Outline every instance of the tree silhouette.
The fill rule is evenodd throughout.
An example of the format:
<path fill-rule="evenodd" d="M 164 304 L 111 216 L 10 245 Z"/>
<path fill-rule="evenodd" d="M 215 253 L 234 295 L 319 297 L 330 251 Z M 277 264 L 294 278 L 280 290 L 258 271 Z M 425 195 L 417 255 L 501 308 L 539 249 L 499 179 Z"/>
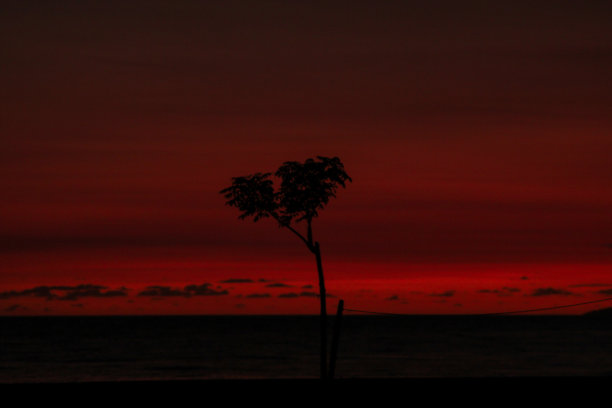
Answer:
<path fill-rule="evenodd" d="M 309 158 L 302 163 L 294 161 L 284 162 L 274 174 L 280 181 L 279 190 L 275 190 L 271 173 L 256 173 L 248 176 L 232 178 L 232 185 L 220 191 L 227 200 L 226 205 L 236 207 L 241 213 L 239 219 L 252 217 L 254 222 L 264 218 L 272 218 L 278 222 L 279 227 L 287 229 L 297 236 L 315 256 L 318 274 L 320 307 L 320 374 L 322 379 L 327 379 L 327 323 L 326 294 L 320 247 L 319 243 L 313 237 L 312 221 L 336 194 L 338 187 L 346 188 L 346 183 L 352 181 L 338 157 L 329 158 L 318 156 L 316 159 Z M 306 234 L 299 233 L 297 223 L 306 223 Z"/>

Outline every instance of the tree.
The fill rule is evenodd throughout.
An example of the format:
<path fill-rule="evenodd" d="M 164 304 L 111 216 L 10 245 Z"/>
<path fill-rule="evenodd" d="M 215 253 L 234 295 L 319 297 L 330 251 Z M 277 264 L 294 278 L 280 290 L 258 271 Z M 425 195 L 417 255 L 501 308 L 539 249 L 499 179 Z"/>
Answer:
<path fill-rule="evenodd" d="M 232 178 L 232 185 L 220 191 L 227 200 L 226 205 L 235 207 L 241 212 L 240 219 L 251 217 L 255 223 L 263 218 L 273 218 L 281 228 L 285 228 L 298 237 L 315 257 L 318 274 L 320 307 L 320 374 L 322 379 L 327 379 L 327 317 L 325 284 L 319 242 L 314 239 L 312 226 L 313 220 L 335 195 L 339 186 L 346 188 L 346 183 L 353 181 L 345 171 L 342 163 L 338 157 L 329 158 L 319 156 L 315 159 L 310 158 L 303 162 L 290 161 L 283 163 L 274 174 L 280 181 L 279 190 L 275 190 L 271 173 L 256 173 L 248 176 Z M 306 234 L 301 233 L 297 224 L 305 224 Z"/>

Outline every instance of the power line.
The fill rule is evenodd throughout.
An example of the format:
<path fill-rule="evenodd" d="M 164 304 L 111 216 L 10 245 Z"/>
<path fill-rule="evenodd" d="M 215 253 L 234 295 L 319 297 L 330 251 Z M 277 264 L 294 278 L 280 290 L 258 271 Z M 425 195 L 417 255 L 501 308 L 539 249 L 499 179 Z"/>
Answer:
<path fill-rule="evenodd" d="M 533 309 L 504 312 L 492 313 L 480 314 L 483 315 L 498 315 L 513 314 L 533 312 L 551 310 L 567 308 L 584 305 L 589 304 L 599 303 L 612 300 L 612 297 L 606 298 L 597 300 L 578 303 L 572 304 L 549 307 Z"/>
<path fill-rule="evenodd" d="M 612 296 L 608 298 L 605 298 L 596 300 L 572 304 L 563 305 L 548 307 L 532 309 L 521 310 L 501 312 L 490 313 L 476 314 L 471 314 L 474 316 L 484 316 L 503 315 L 525 313 L 560 309 L 574 307 L 583 305 L 590 304 L 600 303 L 612 300 Z M 406 316 L 406 314 L 373 311 L 363 310 L 344 308 L 343 311 L 362 313 L 381 315 L 398 316 Z"/>

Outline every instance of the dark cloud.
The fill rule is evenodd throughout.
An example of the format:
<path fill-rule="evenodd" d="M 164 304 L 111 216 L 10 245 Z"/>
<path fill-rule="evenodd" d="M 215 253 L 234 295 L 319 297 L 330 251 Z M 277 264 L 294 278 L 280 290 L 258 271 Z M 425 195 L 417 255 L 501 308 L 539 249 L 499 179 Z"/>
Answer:
<path fill-rule="evenodd" d="M 478 291 L 478 293 L 485 294 L 494 294 L 500 296 L 510 296 L 513 294 L 521 292 L 522 291 L 518 288 L 508 287 L 504 287 L 500 289 L 483 289 Z"/>
<path fill-rule="evenodd" d="M 210 296 L 229 295 L 228 291 L 220 288 L 216 289 L 212 289 L 212 284 L 208 283 L 204 283 L 199 285 L 193 284 L 187 285 L 182 289 L 174 288 L 167 286 L 149 286 L 138 294 L 138 296 L 163 298 L 164 297 L 181 297 L 204 296 Z"/>
<path fill-rule="evenodd" d="M 52 288 L 45 286 L 41 286 L 21 291 L 9 290 L 11 291 L 0 292 L 0 299 L 8 299 L 18 297 L 28 296 L 35 297 L 43 297 L 50 300 L 56 297 L 52 292 Z"/>
<path fill-rule="evenodd" d="M 534 297 L 543 296 L 559 295 L 566 296 L 574 294 L 570 292 L 563 289 L 558 289 L 550 287 L 546 287 L 548 288 L 539 288 L 534 290 L 530 296 L 536 296 Z"/>
<path fill-rule="evenodd" d="M 501 289 L 505 292 L 510 293 L 517 293 L 521 292 L 521 289 L 512 287 L 504 287 Z"/>
<path fill-rule="evenodd" d="M 14 304 L 4 309 L 5 312 L 13 312 L 21 310 L 26 310 L 28 309 L 18 304 Z"/>
<path fill-rule="evenodd" d="M 148 286 L 147 288 L 139 293 L 138 296 L 145 297 L 175 297 L 179 296 L 186 297 L 191 296 L 186 292 L 179 289 L 175 289 L 168 286 Z"/>
<path fill-rule="evenodd" d="M 440 293 L 434 293 L 430 294 L 430 296 L 437 297 L 451 297 L 455 295 L 456 291 L 454 290 L 450 290 Z"/>
<path fill-rule="evenodd" d="M 292 292 L 280 294 L 277 296 L 280 298 L 286 298 L 284 299 L 291 298 L 306 297 L 319 298 L 319 294 L 315 292 L 307 291 L 303 291 L 299 293 Z M 336 298 L 336 296 L 331 294 L 326 294 L 327 299 L 328 298 Z"/>
<path fill-rule="evenodd" d="M 289 288 L 294 286 L 282 283 L 272 283 L 267 285 L 266 286 L 266 287 L 271 288 Z"/>
<path fill-rule="evenodd" d="M 399 296 L 397 295 L 392 295 L 392 296 L 385 298 L 385 300 L 390 301 L 395 301 L 399 300 Z"/>
<path fill-rule="evenodd" d="M 216 290 L 212 288 L 210 283 L 203 283 L 205 284 L 197 285 L 194 284 L 185 286 L 185 292 L 193 296 L 211 296 L 228 295 L 229 293 L 228 291 L 223 289 L 221 290 Z M 220 289 L 222 288 L 217 288 Z"/>
<path fill-rule="evenodd" d="M 313 287 L 313 285 L 305 285 L 300 288 L 304 289 L 312 289 Z"/>
<path fill-rule="evenodd" d="M 568 287 L 575 288 L 589 288 L 604 287 L 608 287 L 612 286 L 612 284 L 598 283 L 591 283 L 589 284 L 579 284 L 571 285 Z"/>
<path fill-rule="evenodd" d="M 104 297 L 114 297 L 127 296 L 127 288 L 120 288 L 122 289 L 114 290 L 110 290 L 104 293 L 103 294 Z"/>
<path fill-rule="evenodd" d="M 530 279 L 526 276 L 523 276 L 519 279 L 523 280 L 527 280 Z"/>
<path fill-rule="evenodd" d="M 246 294 L 246 298 L 269 298 L 272 296 L 268 293 L 255 293 L 247 295 Z"/>
<path fill-rule="evenodd" d="M 101 285 L 85 284 L 74 286 L 40 286 L 20 291 L 11 290 L 0 293 L 0 299 L 6 299 L 18 297 L 39 297 L 48 300 L 64 300 L 73 301 L 81 298 L 90 297 L 102 297 L 106 298 L 111 297 L 127 296 L 127 288 L 122 288 L 115 290 L 107 290 L 108 288 Z"/>
<path fill-rule="evenodd" d="M 232 278 L 225 280 L 219 282 L 222 283 L 231 284 L 244 283 L 253 283 L 255 282 L 251 279 Z"/>
<path fill-rule="evenodd" d="M 603 289 L 605 290 L 601 290 L 597 292 L 598 294 L 607 295 L 612 295 L 612 289 Z"/>
<path fill-rule="evenodd" d="M 106 290 L 105 291 L 106 287 L 98 285 L 79 285 L 79 286 L 67 291 L 64 295 L 57 298 L 59 300 L 65 300 L 72 301 L 77 300 L 83 298 L 89 298 L 93 297 L 97 298 L 101 298 L 120 297 L 127 296 L 127 288 L 122 288 L 115 290 Z"/>

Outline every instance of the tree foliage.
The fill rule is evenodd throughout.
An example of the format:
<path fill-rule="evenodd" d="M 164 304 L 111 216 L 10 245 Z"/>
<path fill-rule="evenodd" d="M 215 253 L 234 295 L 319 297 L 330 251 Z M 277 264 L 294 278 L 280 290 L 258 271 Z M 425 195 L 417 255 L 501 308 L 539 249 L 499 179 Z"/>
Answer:
<path fill-rule="evenodd" d="M 241 177 L 233 177 L 231 186 L 220 191 L 226 199 L 226 205 L 236 207 L 241 213 L 238 218 L 243 219 L 250 217 L 255 221 L 265 218 L 271 217 L 277 220 L 281 226 L 289 226 L 294 222 L 306 220 L 310 223 L 328 203 L 331 197 L 335 197 L 337 189 L 341 187 L 346 187 L 346 183 L 352 181 L 346 172 L 340 159 L 336 157 L 330 158 L 318 156 L 316 159 L 309 158 L 303 162 L 289 161 L 282 164 L 274 174 L 280 181 L 279 189 L 275 190 L 271 173 L 258 173 Z"/>
<path fill-rule="evenodd" d="M 256 173 L 256 174 L 240 177 L 233 177 L 231 186 L 220 191 L 227 199 L 226 205 L 235 207 L 241 212 L 240 219 L 244 219 L 248 217 L 253 217 L 255 222 L 262 218 L 272 217 L 277 218 L 278 212 L 278 206 L 272 180 L 270 180 L 271 173 Z"/>

